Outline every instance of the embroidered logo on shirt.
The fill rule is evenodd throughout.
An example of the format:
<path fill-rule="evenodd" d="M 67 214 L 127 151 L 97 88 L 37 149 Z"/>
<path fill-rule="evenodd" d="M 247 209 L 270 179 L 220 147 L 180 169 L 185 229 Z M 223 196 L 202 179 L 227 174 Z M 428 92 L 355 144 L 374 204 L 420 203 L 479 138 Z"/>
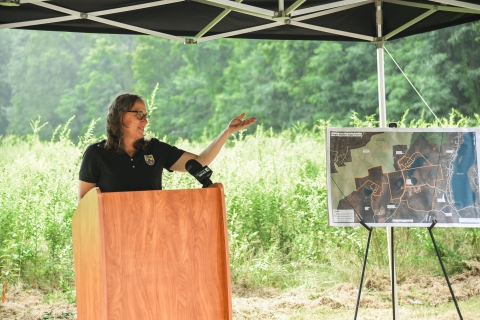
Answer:
<path fill-rule="evenodd" d="M 145 160 L 148 165 L 154 165 L 155 161 L 153 155 L 144 155 Z"/>

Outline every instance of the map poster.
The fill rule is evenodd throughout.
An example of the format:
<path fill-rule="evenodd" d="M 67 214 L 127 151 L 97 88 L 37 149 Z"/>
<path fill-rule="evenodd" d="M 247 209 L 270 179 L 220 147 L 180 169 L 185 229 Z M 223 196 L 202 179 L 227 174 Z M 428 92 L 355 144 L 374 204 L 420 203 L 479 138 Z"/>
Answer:
<path fill-rule="evenodd" d="M 476 140 L 480 133 L 480 129 L 474 128 L 427 128 L 417 129 L 383 128 L 327 128 L 327 178 L 329 217 L 329 226 L 359 226 L 360 219 L 370 226 L 402 226 L 407 227 L 420 226 L 429 227 L 435 219 L 438 226 L 449 227 L 480 227 L 479 162 L 479 147 Z"/>

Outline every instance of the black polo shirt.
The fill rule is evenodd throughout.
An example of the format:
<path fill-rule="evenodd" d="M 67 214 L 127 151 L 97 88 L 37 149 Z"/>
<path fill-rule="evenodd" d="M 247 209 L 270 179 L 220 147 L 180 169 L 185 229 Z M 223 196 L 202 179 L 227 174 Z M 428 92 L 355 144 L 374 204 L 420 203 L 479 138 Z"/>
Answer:
<path fill-rule="evenodd" d="M 169 169 L 182 155 L 184 151 L 153 138 L 148 143 L 145 150 L 138 150 L 131 158 L 127 153 L 120 154 L 109 152 L 105 149 L 105 144 L 106 140 L 88 146 L 84 154 L 79 174 L 79 179 L 84 182 L 95 183 L 98 188 L 103 192 L 132 191 L 149 190 L 162 190 L 162 173 L 164 168 Z"/>

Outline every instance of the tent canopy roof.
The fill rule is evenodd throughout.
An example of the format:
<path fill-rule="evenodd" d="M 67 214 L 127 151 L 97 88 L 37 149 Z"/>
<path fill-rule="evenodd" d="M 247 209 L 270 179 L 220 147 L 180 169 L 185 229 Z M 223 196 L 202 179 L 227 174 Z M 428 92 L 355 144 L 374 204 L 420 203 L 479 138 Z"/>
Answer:
<path fill-rule="evenodd" d="M 345 0 L 341 1 L 323 0 L 236 0 L 172 0 L 150 1 L 115 0 L 81 0 L 76 1 L 56 0 L 20 0 L 19 6 L 0 6 L 0 28 L 20 28 L 38 30 L 121 34 L 148 34 L 189 43 L 200 42 L 227 37 L 263 39 L 305 40 L 360 41 L 375 42 L 398 38 L 473 21 L 480 20 L 480 0 L 458 1 L 454 0 L 418 1 L 388 0 L 381 1 L 367 0 Z M 377 22 L 381 23 L 381 33 L 378 32 Z M 377 14 L 377 7 L 381 5 L 381 15 Z M 0 0 L 8 3 L 19 0 Z"/>

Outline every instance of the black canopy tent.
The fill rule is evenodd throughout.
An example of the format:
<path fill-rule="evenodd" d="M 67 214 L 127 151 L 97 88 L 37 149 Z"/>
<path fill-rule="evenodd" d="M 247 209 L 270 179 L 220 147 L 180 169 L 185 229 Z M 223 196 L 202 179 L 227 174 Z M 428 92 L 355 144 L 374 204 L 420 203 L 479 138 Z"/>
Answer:
<path fill-rule="evenodd" d="M 359 41 L 375 43 L 377 48 L 378 90 L 380 127 L 386 127 L 385 93 L 383 45 L 385 41 L 461 24 L 480 20 L 480 0 L 470 0 L 466 1 L 446 0 L 407 1 L 399 0 L 294 0 L 162 0 L 158 1 L 106 0 L 81 0 L 76 1 L 58 0 L 0 0 L 0 29 L 10 28 L 55 31 L 125 34 L 146 34 L 191 44 L 199 43 L 220 38 L 239 38 L 293 40 Z M 393 257 L 393 228 L 388 227 L 388 234 L 392 284 L 393 314 L 395 319 L 398 310 Z"/>
<path fill-rule="evenodd" d="M 201 42 L 219 38 L 232 37 L 266 39 L 299 40 L 365 41 L 370 42 L 390 40 L 473 21 L 480 20 L 480 0 L 471 0 L 467 2 L 451 0 L 419 1 L 386 0 L 382 1 L 368 0 L 300 0 L 296 1 L 280 0 L 163 0 L 159 1 L 97 0 L 68 1 L 63 0 L 0 0 L 0 28 L 21 28 L 39 30 L 100 33 L 147 34 L 190 43 Z M 382 25 L 382 35 L 378 35 L 378 25 Z"/>

